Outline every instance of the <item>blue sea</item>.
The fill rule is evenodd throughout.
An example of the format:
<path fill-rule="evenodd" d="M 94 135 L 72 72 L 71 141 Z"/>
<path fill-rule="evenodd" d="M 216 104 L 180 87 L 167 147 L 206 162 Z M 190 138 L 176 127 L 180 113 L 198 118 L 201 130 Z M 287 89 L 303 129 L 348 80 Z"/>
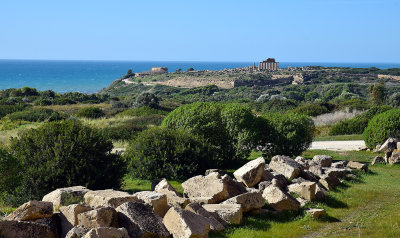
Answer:
<path fill-rule="evenodd" d="M 168 67 L 170 72 L 180 68 L 183 70 L 192 67 L 196 70 L 218 70 L 249 66 L 254 62 L 184 62 L 130 61 L 68 61 L 54 60 L 50 61 L 44 60 L 0 60 L 0 89 L 15 88 L 20 88 L 25 86 L 37 88 L 39 90 L 52 90 L 61 93 L 75 91 L 87 93 L 95 93 L 108 86 L 114 80 L 123 76 L 130 68 L 135 72 L 140 72 L 149 70 L 153 67 Z M 292 67 L 309 66 L 344 67 L 356 67 L 358 68 L 375 67 L 383 69 L 390 68 L 400 68 L 400 63 L 329 63 L 307 62 L 280 62 L 280 68 Z"/>

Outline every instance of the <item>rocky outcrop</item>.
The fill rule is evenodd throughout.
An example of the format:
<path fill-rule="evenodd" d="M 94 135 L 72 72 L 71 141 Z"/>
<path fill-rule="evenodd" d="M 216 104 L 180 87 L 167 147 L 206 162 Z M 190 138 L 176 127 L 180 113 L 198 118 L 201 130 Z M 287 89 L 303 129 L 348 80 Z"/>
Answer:
<path fill-rule="evenodd" d="M 208 237 L 208 234 L 210 230 L 210 225 L 209 220 L 202 216 L 197 214 L 190 211 L 181 209 L 182 208 L 171 207 L 164 217 L 163 222 L 168 231 L 175 237 L 184 238 L 191 238 L 193 237 L 204 238 Z"/>
<path fill-rule="evenodd" d="M 240 204 L 243 211 L 244 212 L 248 212 L 254 209 L 257 209 L 262 207 L 265 205 L 265 201 L 263 197 L 262 198 L 262 193 L 258 192 L 249 192 L 234 197 L 227 200 L 222 203 L 223 204 Z"/>
<path fill-rule="evenodd" d="M 130 238 L 125 228 L 121 228 L 105 227 L 98 227 L 100 228 L 95 228 L 90 230 L 83 238 L 126 238 Z"/>
<path fill-rule="evenodd" d="M 331 167 L 332 162 L 332 158 L 331 156 L 323 155 L 315 155 L 312 160 L 311 163 L 317 164 L 321 166 L 322 167 Z"/>
<path fill-rule="evenodd" d="M 347 165 L 347 167 L 351 168 L 352 169 L 356 169 L 361 170 L 365 172 L 368 172 L 368 164 L 364 164 L 359 162 L 353 161 L 349 161 Z"/>
<path fill-rule="evenodd" d="M 271 185 L 264 190 L 262 195 L 267 202 L 271 207 L 277 211 L 290 210 L 298 210 L 300 206 L 299 202 L 289 194 L 282 190 L 278 187 L 273 185 Z"/>
<path fill-rule="evenodd" d="M 143 201 L 146 204 L 150 205 L 153 209 L 155 213 L 161 217 L 163 217 L 165 214 L 169 209 L 168 203 L 167 200 L 167 196 L 164 194 L 159 193 L 150 191 L 141 191 L 143 192 L 138 192 L 133 195 L 138 198 L 139 201 Z"/>
<path fill-rule="evenodd" d="M 84 237 L 87 232 L 88 234 L 89 229 L 86 228 L 81 226 L 76 226 L 78 227 L 74 227 L 71 229 L 69 231 L 66 235 L 65 238 L 79 238 Z M 63 235 L 60 237 L 64 237 Z"/>
<path fill-rule="evenodd" d="M 33 222 L 20 221 L 12 220 L 4 220 L 0 222 L 0 229 L 2 238 L 57 238 L 58 236 L 51 228 L 50 226 Z"/>
<path fill-rule="evenodd" d="M 59 188 L 44 196 L 42 200 L 48 202 L 52 202 L 55 209 L 61 206 L 65 206 L 71 204 L 79 203 L 84 201 L 84 196 L 87 192 L 92 191 L 82 186 L 75 186 L 73 187 Z"/>
<path fill-rule="evenodd" d="M 118 227 L 118 221 L 117 214 L 114 208 L 108 207 L 102 207 L 97 209 L 85 212 L 78 214 L 78 224 L 84 227 L 89 229 L 101 227 Z"/>
<path fill-rule="evenodd" d="M 335 187 L 340 184 L 340 182 L 337 178 L 333 176 L 323 175 L 319 181 L 321 185 L 327 189 L 327 190 L 331 190 Z"/>
<path fill-rule="evenodd" d="M 78 221 L 78 215 L 84 212 L 86 212 L 92 210 L 92 208 L 91 207 L 79 204 L 72 204 L 74 205 L 64 206 L 59 208 L 60 213 L 61 231 L 61 236 L 64 237 L 74 226 L 78 226 L 79 222 Z"/>
<path fill-rule="evenodd" d="M 119 225 L 127 229 L 128 233 L 130 237 L 169 237 L 169 233 L 165 226 L 164 226 L 162 218 L 155 213 L 150 205 L 134 202 L 128 202 L 119 206 L 116 210 L 118 213 Z"/>
<path fill-rule="evenodd" d="M 247 163 L 234 172 L 234 176 L 238 181 L 243 183 L 248 187 L 252 187 L 258 183 L 261 179 L 264 171 L 265 165 L 265 161 L 263 157 L 258 158 Z"/>
<path fill-rule="evenodd" d="M 209 221 L 211 230 L 212 231 L 218 232 L 224 230 L 227 223 L 225 222 L 218 221 L 213 215 L 206 210 L 205 210 L 203 206 L 198 203 L 191 203 L 186 206 L 185 210 L 187 210 L 197 214 L 204 217 Z"/>
<path fill-rule="evenodd" d="M 33 200 L 35 201 L 30 201 L 26 203 L 25 203 L 19 207 L 13 212 L 6 217 L 6 220 L 23 221 L 27 221 L 39 219 L 44 218 L 48 218 L 52 217 L 53 213 L 53 204 L 50 202 L 37 201 Z"/>
<path fill-rule="evenodd" d="M 140 202 L 137 197 L 134 196 L 126 192 L 111 190 L 113 189 L 109 189 L 107 190 L 103 190 L 91 191 L 87 192 L 84 196 L 85 203 L 90 206 L 95 207 L 108 206 L 116 208 L 117 207 L 122 204 L 126 202 Z"/>

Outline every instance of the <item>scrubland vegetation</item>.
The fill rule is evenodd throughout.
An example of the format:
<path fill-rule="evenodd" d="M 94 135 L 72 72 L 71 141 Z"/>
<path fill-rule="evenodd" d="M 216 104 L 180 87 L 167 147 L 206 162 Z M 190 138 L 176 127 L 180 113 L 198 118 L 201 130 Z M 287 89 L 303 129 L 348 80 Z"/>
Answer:
<path fill-rule="evenodd" d="M 373 148 L 390 137 L 400 137 L 399 85 L 394 82 L 376 82 L 366 79 L 357 84 L 353 78 L 327 77 L 323 70 L 303 85 L 281 85 L 274 87 L 242 87 L 225 90 L 212 85 L 198 88 L 186 89 L 156 85 L 150 86 L 139 83 L 129 87 L 117 87 L 121 82 L 114 82 L 113 89 L 97 94 L 89 95 L 78 93 L 59 94 L 52 91 L 38 91 L 32 88 L 0 90 L 0 213 L 7 213 L 14 207 L 28 200 L 39 199 L 45 194 L 57 188 L 81 184 L 91 189 L 115 188 L 130 191 L 149 190 L 152 179 L 166 177 L 181 192 L 180 182 L 191 176 L 204 173 L 205 169 L 216 168 L 232 171 L 247 161 L 261 155 L 267 159 L 277 154 L 293 156 L 302 155 L 309 158 L 316 153 L 330 154 L 336 159 L 369 162 L 376 154 L 369 152 L 348 152 L 344 153 L 306 151 L 313 140 L 339 140 L 364 139 L 369 148 Z M 217 236 L 222 237 L 296 237 L 308 234 L 315 236 L 333 236 L 378 235 L 390 228 L 388 236 L 400 232 L 394 223 L 376 222 L 378 216 L 389 216 L 391 220 L 399 219 L 399 214 L 395 208 L 400 191 L 396 186 L 400 170 L 395 166 L 374 166 L 371 173 L 359 175 L 356 182 L 348 182 L 332 193 L 327 200 L 314 205 L 327 209 L 329 216 L 326 220 L 315 221 L 300 213 L 246 218 L 243 226 L 231 228 Z M 123 154 L 113 152 L 113 148 L 127 149 Z M 379 215 L 374 214 L 377 209 L 382 209 Z M 347 74 L 352 69 L 343 69 Z M 361 69 L 353 69 L 359 74 Z M 367 73 L 378 72 L 371 69 Z M 389 71 L 395 75 L 398 71 Z M 362 212 L 368 204 L 369 208 Z"/>

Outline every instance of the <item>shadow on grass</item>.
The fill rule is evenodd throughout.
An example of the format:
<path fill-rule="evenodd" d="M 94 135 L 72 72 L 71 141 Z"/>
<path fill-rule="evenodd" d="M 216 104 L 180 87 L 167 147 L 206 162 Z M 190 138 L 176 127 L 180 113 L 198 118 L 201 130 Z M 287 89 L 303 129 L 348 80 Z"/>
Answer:
<path fill-rule="evenodd" d="M 348 205 L 345 203 L 341 201 L 330 195 L 329 195 L 324 199 L 326 200 L 320 201 L 324 204 L 329 207 L 334 208 L 348 208 Z"/>

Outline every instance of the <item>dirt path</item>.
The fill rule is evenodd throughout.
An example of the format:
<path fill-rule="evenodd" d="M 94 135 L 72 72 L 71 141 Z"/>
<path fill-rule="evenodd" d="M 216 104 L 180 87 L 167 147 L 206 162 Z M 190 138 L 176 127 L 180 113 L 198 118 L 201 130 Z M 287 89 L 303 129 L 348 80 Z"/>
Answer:
<path fill-rule="evenodd" d="M 362 140 L 356 140 L 352 141 L 318 141 L 312 142 L 312 144 L 310 148 L 310 150 L 323 150 L 342 151 L 353 151 L 365 146 L 365 142 Z"/>

